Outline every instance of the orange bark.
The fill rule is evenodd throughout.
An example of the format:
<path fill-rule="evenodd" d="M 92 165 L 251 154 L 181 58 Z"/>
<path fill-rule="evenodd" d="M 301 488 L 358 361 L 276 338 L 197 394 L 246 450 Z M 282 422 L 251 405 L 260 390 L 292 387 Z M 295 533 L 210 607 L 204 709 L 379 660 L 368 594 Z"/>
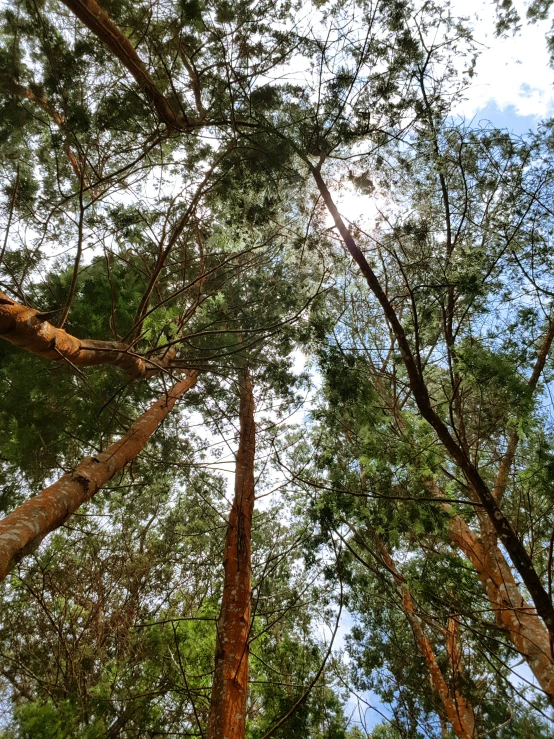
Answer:
<path fill-rule="evenodd" d="M 474 710 L 471 704 L 456 688 L 452 692 L 445 679 L 437 660 L 431 643 L 425 634 L 422 624 L 416 612 L 410 591 L 404 579 L 400 574 L 384 543 L 376 532 L 372 532 L 372 537 L 387 568 L 392 574 L 402 599 L 402 604 L 418 646 L 426 662 L 432 687 L 436 690 L 440 698 L 446 718 L 451 725 L 458 739 L 475 739 L 476 733 Z M 461 653 L 458 653 L 458 670 L 461 660 Z"/>
<path fill-rule="evenodd" d="M 486 547 L 462 518 L 456 514 L 452 506 L 442 502 L 442 508 L 450 514 L 448 531 L 451 541 L 458 546 L 471 562 L 484 588 L 499 625 L 504 628 L 513 645 L 526 661 L 548 699 L 554 705 L 554 663 L 551 652 L 549 635 L 533 606 L 524 601 L 511 569 L 497 543 L 496 533 L 485 516 L 480 516 L 480 524 L 486 543 Z M 502 461 L 495 486 L 495 494 L 500 501 L 507 482 L 507 471 L 513 459 L 518 441 L 515 430 L 511 435 L 506 453 Z M 554 336 L 554 321 L 552 321 L 543 343 L 529 383 L 534 389 L 542 370 Z M 405 432 L 405 425 L 401 416 L 395 411 L 395 407 L 381 383 L 377 381 L 376 386 L 386 404 L 393 412 L 401 433 Z M 443 498 L 435 480 L 424 479 L 423 483 L 430 492 L 438 498 Z"/>
<path fill-rule="evenodd" d="M 30 89 L 14 81 L 13 86 L 14 91 L 19 97 L 27 99 L 36 104 L 47 113 L 58 127 L 63 130 L 65 126 L 65 122 L 64 118 L 47 100 L 47 99 L 36 94 Z M 71 148 L 69 138 L 66 138 L 64 145 L 64 150 L 72 168 L 78 180 L 88 186 L 89 184 L 84 178 L 77 158 Z"/>
<path fill-rule="evenodd" d="M 236 465 L 235 494 L 227 530 L 224 555 L 224 582 L 221 608 L 217 626 L 215 666 L 207 731 L 207 739 L 244 739 L 246 724 L 246 707 L 248 687 L 249 657 L 248 637 L 250 626 L 251 604 L 251 530 L 254 505 L 254 471 L 255 447 L 254 402 L 249 372 L 243 371 L 240 380 L 240 438 Z"/>
<path fill-rule="evenodd" d="M 448 531 L 451 541 L 458 546 L 471 562 L 480 579 L 499 625 L 504 628 L 513 645 L 527 662 L 542 689 L 554 705 L 554 664 L 551 652 L 549 635 L 534 607 L 525 601 L 516 582 L 511 569 L 497 543 L 496 534 L 485 516 L 479 516 L 481 530 L 484 534 L 485 545 L 463 519 L 455 513 L 453 507 L 446 503 L 442 503 L 442 508 L 450 514 Z M 438 497 L 441 497 L 441 492 L 433 480 L 424 480 L 425 487 Z"/>
<path fill-rule="evenodd" d="M 171 365 L 174 354 L 169 352 L 162 358 L 146 359 L 130 352 L 127 345 L 119 342 L 79 339 L 46 321 L 41 319 L 39 311 L 17 303 L 0 291 L 0 337 L 35 354 L 47 359 L 60 361 L 64 360 L 74 366 L 114 365 L 130 376 L 136 378 L 144 378 L 158 373 Z"/>
<path fill-rule="evenodd" d="M 73 472 L 65 474 L 56 482 L 20 506 L 0 522 L 0 581 L 4 579 L 15 562 L 34 550 L 48 533 L 62 525 L 81 505 L 93 497 L 115 474 L 121 470 L 140 453 L 157 428 L 174 406 L 178 398 L 196 383 L 198 373 L 191 372 L 135 421 L 124 436 L 105 450 L 92 457 L 85 458 Z"/>
<path fill-rule="evenodd" d="M 183 129 L 188 123 L 184 115 L 177 115 L 150 75 L 135 49 L 127 37 L 98 4 L 95 0 L 62 0 L 65 4 L 119 60 L 135 79 L 157 111 L 159 118 L 171 128 Z"/>
<path fill-rule="evenodd" d="M 484 545 L 461 517 L 453 516 L 449 523 L 449 536 L 466 555 L 473 565 L 481 581 L 493 609 L 498 624 L 503 627 L 518 652 L 525 658 L 540 686 L 552 704 L 554 701 L 554 664 L 551 654 L 549 634 L 532 606 L 524 601 L 511 569 L 495 541 L 495 537 L 489 537 L 488 546 Z"/>
<path fill-rule="evenodd" d="M 459 644 L 459 625 L 455 616 L 451 614 L 448 620 L 448 624 L 446 632 L 446 645 L 453 677 L 455 681 L 457 674 L 463 674 L 462 653 Z"/>

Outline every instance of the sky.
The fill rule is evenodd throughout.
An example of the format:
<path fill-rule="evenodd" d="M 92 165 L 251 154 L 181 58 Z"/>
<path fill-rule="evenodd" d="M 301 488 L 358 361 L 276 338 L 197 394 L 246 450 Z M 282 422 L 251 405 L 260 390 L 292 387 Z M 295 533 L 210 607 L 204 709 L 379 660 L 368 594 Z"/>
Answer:
<path fill-rule="evenodd" d="M 465 98 L 452 112 L 453 116 L 471 122 L 476 126 L 490 124 L 508 130 L 517 135 L 522 135 L 536 128 L 541 121 L 554 116 L 554 69 L 551 68 L 546 35 L 552 23 L 548 20 L 533 25 L 525 22 L 526 3 L 519 0 L 514 0 L 514 5 L 523 19 L 520 32 L 514 36 L 498 38 L 495 33 L 495 3 L 491 0 L 451 0 L 453 16 L 467 18 L 474 31 L 474 38 L 481 50 L 477 61 L 471 86 L 465 91 Z M 366 221 L 377 215 L 376 207 L 344 185 L 340 192 L 335 193 L 335 199 L 343 216 L 352 221 L 362 218 Z M 328 225 L 332 226 L 332 218 L 329 214 Z"/>
<path fill-rule="evenodd" d="M 520 32 L 515 36 L 496 38 L 494 31 L 495 4 L 490 0 L 451 0 L 453 14 L 468 17 L 474 28 L 475 39 L 481 46 L 481 53 L 477 62 L 471 87 L 466 91 L 465 99 L 452 113 L 476 124 L 489 122 L 496 126 L 504 127 L 516 134 L 523 134 L 536 127 L 541 120 L 554 116 L 554 71 L 550 66 L 550 60 L 545 35 L 551 25 L 549 21 L 531 25 L 523 22 Z M 361 211 L 367 215 L 368 202 L 346 196 L 338 197 L 340 210 L 347 218 L 356 219 Z M 365 712 L 366 726 L 370 728 L 382 720 L 380 712 L 388 713 L 386 708 L 370 694 L 364 693 L 363 698 L 374 704 L 377 710 Z M 218 468 L 228 480 L 229 493 L 233 483 L 234 456 L 230 453 L 218 461 Z M 352 626 L 352 616 L 345 611 L 336 646 L 344 649 L 344 639 Z M 525 3 L 520 0 L 515 0 L 514 5 L 525 19 Z M 300 354 L 294 358 L 297 372 L 301 372 L 304 358 Z M 533 681 L 530 671 L 523 667 L 518 667 L 521 677 Z M 353 698 L 347 707 L 352 710 L 356 708 L 357 703 Z"/>
<path fill-rule="evenodd" d="M 554 71 L 550 66 L 550 57 L 545 36 L 551 25 L 550 20 L 529 26 L 525 21 L 525 3 L 515 0 L 514 5 L 523 19 L 521 30 L 516 36 L 497 38 L 494 31 L 495 6 L 491 0 L 450 0 L 454 15 L 469 17 L 474 30 L 474 38 L 483 48 L 476 64 L 472 85 L 466 92 L 464 101 L 452 113 L 476 125 L 490 123 L 519 135 L 535 130 L 541 121 L 554 116 Z M 343 191 L 338 197 L 341 213 L 351 220 L 357 219 L 361 214 L 368 215 L 367 200 Z M 374 694 L 363 693 L 363 697 L 374 709 L 363 706 L 365 728 L 371 729 L 390 713 Z M 537 684 L 527 664 L 516 666 L 513 681 L 515 685 Z M 346 612 L 343 617 L 338 637 L 338 648 L 344 648 L 344 640 L 353 625 L 352 616 Z M 357 702 L 352 696 L 347 709 L 354 711 L 353 719 L 356 724 L 360 719 L 356 714 Z"/>
<path fill-rule="evenodd" d="M 537 122 L 554 114 L 554 70 L 549 67 L 549 56 L 545 35 L 551 25 L 549 20 L 531 25 L 523 21 L 521 30 L 516 36 L 497 38 L 494 32 L 494 2 L 479 0 L 452 0 L 453 13 L 469 17 L 474 28 L 475 40 L 482 45 L 482 51 L 478 60 L 473 85 L 467 92 L 467 99 L 460 108 L 460 114 L 477 122 L 482 118 L 490 121 L 494 124 L 507 127 L 517 133 L 523 133 L 536 126 Z M 525 20 L 525 3 L 515 0 L 514 4 L 521 17 Z"/>

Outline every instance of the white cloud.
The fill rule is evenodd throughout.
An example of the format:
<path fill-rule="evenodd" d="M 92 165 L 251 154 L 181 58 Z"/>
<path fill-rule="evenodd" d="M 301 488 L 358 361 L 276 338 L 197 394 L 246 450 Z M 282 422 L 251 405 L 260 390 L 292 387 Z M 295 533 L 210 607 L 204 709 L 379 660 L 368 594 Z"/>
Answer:
<path fill-rule="evenodd" d="M 466 94 L 467 99 L 458 112 L 470 118 L 491 103 L 495 103 L 501 111 L 512 105 L 517 115 L 543 118 L 554 114 L 554 72 L 549 65 L 549 56 L 545 35 L 551 26 L 549 21 L 530 25 L 525 21 L 525 4 L 519 0 L 514 3 L 523 21 L 520 33 L 508 38 L 497 38 L 494 33 L 495 15 L 493 3 L 480 0 L 453 0 L 452 7 L 456 15 L 469 16 L 472 20 L 476 40 L 484 47 L 477 64 L 473 84 Z"/>

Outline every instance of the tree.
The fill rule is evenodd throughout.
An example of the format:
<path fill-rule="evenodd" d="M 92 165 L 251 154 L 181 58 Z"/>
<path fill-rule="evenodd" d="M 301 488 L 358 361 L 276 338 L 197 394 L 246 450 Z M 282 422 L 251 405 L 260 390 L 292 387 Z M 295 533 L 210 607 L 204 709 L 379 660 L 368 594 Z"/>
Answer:
<path fill-rule="evenodd" d="M 225 576 L 220 614 L 217 625 L 217 636 L 214 674 L 207 731 L 207 737 L 241 737 L 245 735 L 249 656 L 248 640 L 250 631 L 252 590 L 251 579 L 251 534 L 254 505 L 254 469 L 255 445 L 254 400 L 252 381 L 249 372 L 246 368 L 241 371 L 239 380 L 240 396 L 240 434 L 235 477 L 235 493 L 226 535 L 224 559 Z"/>
<path fill-rule="evenodd" d="M 75 490 L 70 528 L 113 497 L 103 541 L 114 550 L 118 535 L 127 536 L 129 561 L 114 559 L 124 591 L 104 603 L 108 565 L 93 546 L 81 548 L 97 579 L 72 594 L 63 585 L 64 571 L 80 571 L 66 550 L 67 505 L 5 555 L 7 565 L 52 532 L 25 566 L 43 627 L 54 621 L 57 634 L 105 614 L 116 634 L 95 665 L 68 637 L 54 677 L 40 649 L 33 676 L 26 675 L 14 620 L 2 637 L 14 663 L 5 675 L 17 705 L 16 731 L 103 732 L 115 736 L 174 731 L 211 736 L 347 735 L 333 646 L 314 637 L 315 624 L 326 621 L 336 635 L 346 588 L 368 630 L 387 635 L 380 665 L 397 687 L 380 685 L 399 711 L 391 732 L 443 731 L 471 737 L 478 726 L 489 732 L 510 719 L 514 736 L 540 724 L 541 699 L 519 721 L 505 714 L 514 695 L 506 680 L 515 652 L 527 661 L 549 701 L 554 694 L 552 564 L 549 415 L 544 411 L 553 328 L 550 304 L 551 135 L 548 125 L 524 141 L 494 129 L 476 130 L 451 122 L 450 110 L 472 72 L 475 49 L 469 31 L 442 3 L 366 2 L 314 3 L 305 22 L 290 3 L 202 2 L 106 3 L 87 0 L 41 3 L 22 0 L 4 12 L 0 61 L 5 235 L 0 262 L 1 409 L 0 446 L 4 540 L 13 542 L 13 522 L 71 480 Z M 179 573 L 164 542 L 164 526 L 186 510 L 189 489 L 211 571 L 194 568 L 187 613 L 175 612 Z M 317 433 L 281 431 L 303 385 L 289 369 L 299 352 L 317 359 L 311 379 L 326 378 L 320 397 Z M 200 475 L 214 438 L 237 440 L 231 424 L 240 417 L 234 504 L 204 496 L 200 479 L 224 493 L 220 478 Z M 115 525 L 126 505 L 117 492 L 141 479 L 155 498 L 157 470 L 173 492 L 142 521 Z M 254 485 L 259 496 L 285 486 L 311 504 L 285 509 L 282 535 L 270 531 L 280 513 L 252 510 Z M 349 224 L 340 214 L 340 187 L 349 187 L 376 204 L 374 224 Z M 312 571 L 323 601 L 319 609 L 291 591 Z M 135 444 L 138 412 L 151 402 L 158 429 Z M 250 382 L 269 416 L 257 428 L 257 479 L 254 483 L 253 397 Z M 6 597 L 24 608 L 25 579 L 11 574 Z M 169 582 L 165 597 L 145 559 L 146 544 Z M 80 630 L 91 654 L 102 642 L 102 628 Z M 192 413 L 207 436 L 184 443 Z M 174 396 L 198 377 L 179 409 L 167 414 Z M 272 602 L 276 621 L 260 619 L 259 598 Z M 419 675 L 404 669 L 398 644 L 411 653 Z M 282 80 L 294 65 L 304 70 L 297 85 Z M 431 560 L 439 599 L 425 584 Z M 484 710 L 482 679 L 496 686 Z M 106 471 L 91 489 L 89 466 Z M 287 594 L 281 614 L 274 590 L 282 585 Z M 152 657 L 156 642 L 165 656 L 158 670 Z M 152 620 L 130 626 L 140 609 Z M 178 525 L 168 541 L 179 549 Z M 429 670 L 434 682 L 421 681 L 421 670 Z M 454 582 L 472 602 L 461 603 Z M 288 550 L 297 572 L 284 565 Z M 413 641 L 401 636 L 407 620 Z M 133 452 L 114 459 L 132 441 Z M 198 649 L 186 646 L 196 632 Z"/>

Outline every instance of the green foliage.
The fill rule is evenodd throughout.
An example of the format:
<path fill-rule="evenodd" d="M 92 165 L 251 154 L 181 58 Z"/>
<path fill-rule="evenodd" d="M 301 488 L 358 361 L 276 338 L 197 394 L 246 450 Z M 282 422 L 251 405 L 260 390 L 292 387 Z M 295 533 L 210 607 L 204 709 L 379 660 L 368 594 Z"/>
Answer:
<path fill-rule="evenodd" d="M 102 721 L 94 720 L 92 725 L 78 729 L 76 723 L 75 708 L 68 700 L 61 704 L 55 705 L 49 702 L 43 704 L 36 702 L 24 704 L 16 709 L 15 714 L 16 736 L 23 739 L 98 739 L 105 734 L 106 728 Z M 10 736 L 8 732 L 6 739 Z"/>
<path fill-rule="evenodd" d="M 257 510 L 253 535 L 255 616 L 252 622 L 248 737 L 259 739 L 306 693 L 328 652 L 321 628 L 333 623 L 338 591 L 356 622 L 348 641 L 349 661 L 334 652 L 313 688 L 276 736 L 321 739 L 359 739 L 361 732 L 347 725 L 345 684 L 375 694 L 395 719 L 371 731 L 376 739 L 445 737 L 443 705 L 428 680 L 398 585 L 408 587 L 443 674 L 476 705 L 479 736 L 501 729 L 505 737 L 547 736 L 540 698 L 526 706 L 508 679 L 514 651 L 475 572 L 448 534 L 455 514 L 487 542 L 490 537 L 458 459 L 450 457 L 418 405 L 403 346 L 340 241 L 311 178 L 316 166 L 338 202 L 343 187 L 379 207 L 349 227 L 398 318 L 433 410 L 490 487 L 514 430 L 520 438 L 501 506 L 548 584 L 554 471 L 548 358 L 536 389 L 528 384 L 550 320 L 553 270 L 553 132 L 548 122 L 527 138 L 456 122 L 450 117 L 474 73 L 477 48 L 466 25 L 443 3 L 314 1 L 311 6 L 284 0 L 179 0 L 175 3 L 107 0 L 101 5 L 138 53 L 145 70 L 181 122 L 172 127 L 160 122 L 152 93 L 63 3 L 18 1 L 2 11 L 0 35 L 0 189 L 2 228 L 0 288 L 81 339 L 122 342 L 143 358 L 173 357 L 171 367 L 148 380 L 132 381 L 113 366 L 82 367 L 47 361 L 0 342 L 0 507 L 7 512 L 95 450 L 107 447 L 186 368 L 202 371 L 198 385 L 184 397 L 137 460 L 12 571 L 1 594 L 2 697 L 14 705 L 7 737 L 127 737 L 201 733 L 209 710 L 228 487 L 210 468 L 232 462 L 237 427 L 236 373 L 247 364 L 253 376 L 257 406 Z M 452 670 L 445 633 L 454 618 L 465 668 Z M 510 1 L 499 6 L 499 31 L 516 30 L 521 20 Z M 545 19 L 552 3 L 530 2 L 528 19 Z M 295 358 L 308 360 L 301 377 L 292 371 Z M 384 561 L 387 550 L 400 576 Z"/>

